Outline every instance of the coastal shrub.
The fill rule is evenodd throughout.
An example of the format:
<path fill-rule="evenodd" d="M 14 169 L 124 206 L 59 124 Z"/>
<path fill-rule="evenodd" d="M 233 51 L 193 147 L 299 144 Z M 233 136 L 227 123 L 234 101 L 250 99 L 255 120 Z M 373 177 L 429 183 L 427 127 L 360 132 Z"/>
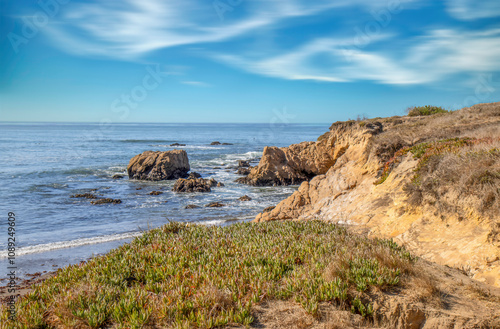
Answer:
<path fill-rule="evenodd" d="M 427 116 L 442 113 L 446 113 L 450 112 L 446 110 L 441 107 L 429 105 L 424 105 L 426 106 L 417 106 L 411 107 L 407 109 L 408 116 L 412 117 L 413 116 Z"/>
<path fill-rule="evenodd" d="M 418 152 L 421 156 L 412 179 L 404 188 L 408 196 L 409 204 L 415 206 L 431 204 L 443 212 L 452 211 L 457 214 L 459 219 L 464 219 L 472 216 L 471 209 L 479 216 L 489 216 L 494 219 L 500 206 L 500 157 L 499 139 L 484 138 L 480 139 L 463 139 L 445 143 L 438 148 L 431 144 Z M 462 207 L 457 207 L 457 201 Z"/>
<path fill-rule="evenodd" d="M 481 143 L 490 139 L 455 138 L 451 138 L 433 142 L 428 142 L 420 143 L 411 147 L 405 147 L 395 152 L 393 157 L 384 164 L 383 170 L 378 180 L 373 184 L 377 185 L 382 184 L 388 177 L 395 166 L 401 162 L 403 156 L 405 156 L 409 153 L 413 154 L 414 159 L 418 159 L 419 161 L 415 170 L 416 174 L 411 181 L 418 182 L 420 169 L 426 165 L 432 157 L 441 155 L 447 153 L 456 153 L 463 147 Z"/>
<path fill-rule="evenodd" d="M 172 223 L 145 233 L 132 242 L 101 256 L 92 259 L 84 264 L 72 265 L 58 271 L 56 275 L 35 287 L 32 292 L 18 300 L 16 304 L 17 316 L 16 322 L 7 321 L 7 308 L 0 309 L 0 317 L 5 328 L 46 328 L 69 327 L 93 328 L 108 327 L 132 328 L 155 327 L 190 327 L 211 328 L 229 325 L 248 325 L 254 321 L 252 305 L 275 300 L 296 301 L 311 315 L 317 316 L 320 303 L 328 302 L 366 317 L 375 315 L 370 299 L 372 290 L 380 291 L 399 285 L 411 274 L 416 259 L 403 248 L 389 240 L 372 240 L 349 232 L 343 227 L 319 221 L 290 222 L 242 223 L 225 227 L 189 225 Z"/>

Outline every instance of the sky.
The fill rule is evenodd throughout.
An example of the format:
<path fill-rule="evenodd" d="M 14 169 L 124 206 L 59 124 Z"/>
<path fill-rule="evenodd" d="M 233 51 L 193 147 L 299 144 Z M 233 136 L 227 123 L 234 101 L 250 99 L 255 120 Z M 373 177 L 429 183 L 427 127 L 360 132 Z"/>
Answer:
<path fill-rule="evenodd" d="M 407 107 L 431 104 L 453 110 L 479 103 L 500 101 L 500 0 L 388 0 L 124 0 L 120 1 L 34 0 L 0 0 L 0 121 L 125 123 L 136 122 L 328 123 L 360 117 L 370 118 L 404 114 Z"/>

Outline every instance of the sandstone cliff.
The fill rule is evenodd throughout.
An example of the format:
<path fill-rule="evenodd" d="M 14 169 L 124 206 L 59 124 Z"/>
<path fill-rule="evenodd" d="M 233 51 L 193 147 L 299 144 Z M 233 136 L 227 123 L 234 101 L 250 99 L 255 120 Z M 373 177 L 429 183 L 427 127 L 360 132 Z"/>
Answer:
<path fill-rule="evenodd" d="M 350 225 L 353 229 L 366 232 L 375 237 L 393 238 L 421 257 L 432 261 L 461 269 L 475 279 L 500 287 L 500 103 L 477 105 L 450 113 L 423 117 L 396 117 L 335 123 L 317 142 L 307 142 L 280 149 L 267 147 L 260 163 L 243 182 L 256 185 L 302 183 L 293 195 L 279 203 L 273 210 L 259 214 L 254 221 L 321 219 Z"/>

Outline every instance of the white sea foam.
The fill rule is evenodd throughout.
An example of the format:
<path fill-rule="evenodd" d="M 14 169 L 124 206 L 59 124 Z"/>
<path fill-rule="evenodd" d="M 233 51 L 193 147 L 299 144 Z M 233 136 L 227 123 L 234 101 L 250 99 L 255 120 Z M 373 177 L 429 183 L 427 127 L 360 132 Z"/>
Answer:
<path fill-rule="evenodd" d="M 223 159 L 228 160 L 248 160 L 255 159 L 261 156 L 262 156 L 262 152 L 258 152 L 252 151 L 251 152 L 247 152 L 242 154 L 234 154 L 222 155 Z"/>
<path fill-rule="evenodd" d="M 133 238 L 141 235 L 141 232 L 127 232 L 129 233 L 114 234 L 108 235 L 89 238 L 83 238 L 70 241 L 65 241 L 29 246 L 20 248 L 16 250 L 16 256 L 20 256 L 30 254 L 45 252 L 59 249 L 63 249 L 77 247 L 87 245 L 97 244 L 120 240 L 125 239 Z M 0 259 L 7 258 L 8 256 L 6 251 L 2 250 L 0 253 Z"/>
<path fill-rule="evenodd" d="M 201 221 L 195 222 L 197 224 L 209 226 L 212 226 L 220 224 L 226 221 L 224 220 L 209 220 L 205 221 Z"/>

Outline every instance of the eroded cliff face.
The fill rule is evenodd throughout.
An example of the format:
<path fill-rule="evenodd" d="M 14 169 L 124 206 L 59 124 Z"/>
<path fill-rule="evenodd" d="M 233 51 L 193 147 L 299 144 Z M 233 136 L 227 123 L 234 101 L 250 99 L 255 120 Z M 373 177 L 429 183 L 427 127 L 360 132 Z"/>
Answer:
<path fill-rule="evenodd" d="M 281 182 L 293 182 L 293 176 L 303 181 L 299 188 L 293 195 L 279 203 L 273 210 L 258 215 L 254 221 L 321 219 L 350 225 L 353 229 L 366 232 L 375 237 L 392 238 L 423 258 L 438 263 L 462 269 L 475 279 L 500 287 L 500 103 L 478 105 L 447 114 L 428 117 L 400 117 L 336 123 L 316 142 L 303 143 L 265 153 L 258 167 L 253 168 L 249 178 L 252 182 L 268 182 L 277 179 Z M 307 181 L 307 172 L 317 176 Z"/>

